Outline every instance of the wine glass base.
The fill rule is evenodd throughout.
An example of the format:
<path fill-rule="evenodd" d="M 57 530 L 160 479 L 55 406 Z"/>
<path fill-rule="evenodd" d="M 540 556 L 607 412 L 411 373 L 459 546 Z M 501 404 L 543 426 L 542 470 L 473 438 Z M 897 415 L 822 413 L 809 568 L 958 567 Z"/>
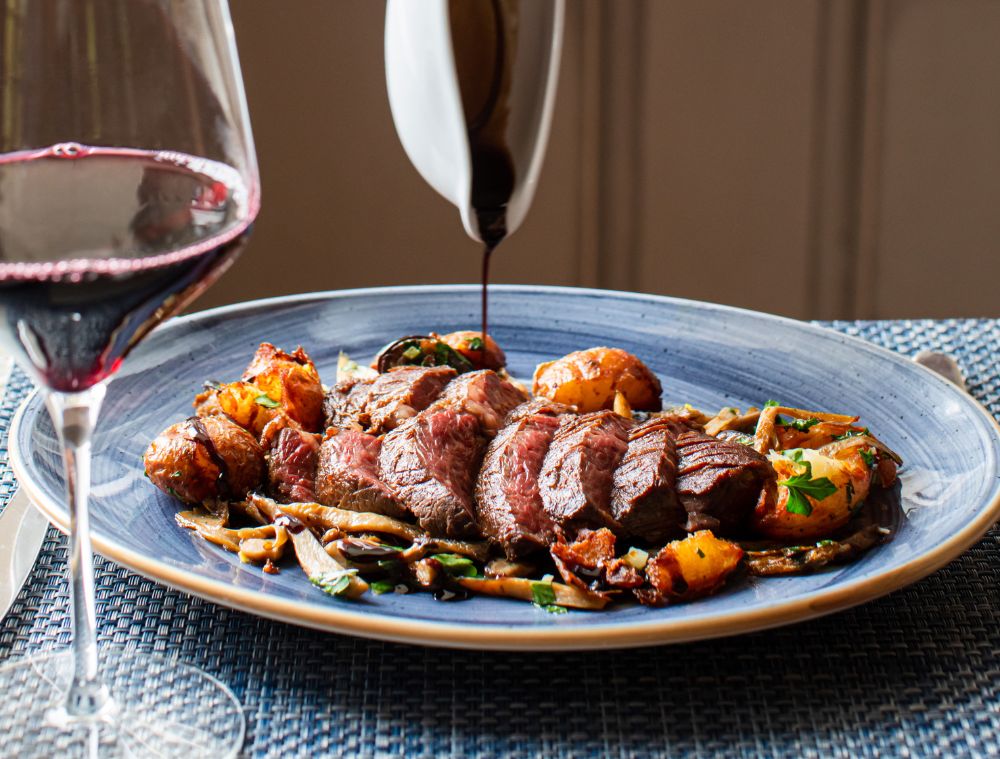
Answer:
<path fill-rule="evenodd" d="M 108 757 L 210 757 L 216 759 L 236 756 L 243 744 L 246 723 L 241 707 L 232 692 L 221 682 L 194 667 L 151 654 L 112 648 L 102 649 L 99 666 L 112 700 L 93 717 L 78 717 L 67 714 L 64 704 L 73 669 L 70 650 L 29 656 L 0 666 L 0 756 L 35 757 L 65 756 Z"/>

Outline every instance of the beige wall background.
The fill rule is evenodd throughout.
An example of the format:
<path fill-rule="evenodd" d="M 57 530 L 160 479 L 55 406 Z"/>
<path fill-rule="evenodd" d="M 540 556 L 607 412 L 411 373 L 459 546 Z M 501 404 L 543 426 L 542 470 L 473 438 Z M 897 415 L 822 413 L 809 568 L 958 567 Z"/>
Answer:
<path fill-rule="evenodd" d="M 849 318 L 1000 315 L 1000 29 L 1000 4 L 991 0 L 698 0 L 570 0 L 555 121 L 538 193 L 527 222 L 494 256 L 494 281 L 614 287 L 711 300 L 807 318 Z M 405 156 L 393 129 L 385 92 L 382 39 L 384 5 L 370 0 L 237 0 L 232 7 L 261 165 L 264 202 L 255 235 L 242 261 L 200 302 L 199 307 L 292 292 L 389 284 L 476 281 L 480 249 L 463 234 L 457 211 L 424 184 Z"/>

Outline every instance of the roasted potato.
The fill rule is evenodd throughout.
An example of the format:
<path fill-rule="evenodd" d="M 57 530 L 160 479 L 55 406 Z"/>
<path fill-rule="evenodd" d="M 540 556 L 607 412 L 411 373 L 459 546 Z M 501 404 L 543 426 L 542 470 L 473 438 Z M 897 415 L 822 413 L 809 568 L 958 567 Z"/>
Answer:
<path fill-rule="evenodd" d="M 276 348 L 271 343 L 261 343 L 251 363 L 243 374 L 242 380 L 256 386 L 269 398 L 280 405 L 282 411 L 301 425 L 306 431 L 319 432 L 322 425 L 323 388 L 317 371 L 312 361 L 300 346 L 291 355 Z"/>
<path fill-rule="evenodd" d="M 617 348 L 596 347 L 569 354 L 557 360 L 540 364 L 534 374 L 533 393 L 577 408 L 581 413 L 614 408 L 616 393 L 621 393 L 631 410 L 658 411 L 662 408 L 661 396 L 662 390 L 659 380 L 645 364 L 635 356 Z"/>
<path fill-rule="evenodd" d="M 144 456 L 145 473 L 152 483 L 165 492 L 187 503 L 199 504 L 212 499 L 234 500 L 242 498 L 262 482 L 265 469 L 264 454 L 257 442 L 249 432 L 223 416 L 208 416 L 193 418 L 170 426 L 152 441 Z"/>
<path fill-rule="evenodd" d="M 689 601 L 713 593 L 723 585 L 726 579 L 738 566 L 744 555 L 743 550 L 735 543 L 717 538 L 710 530 L 700 530 L 683 539 L 669 543 L 650 559 L 645 568 L 646 575 L 654 593 L 646 593 L 642 599 L 646 602 L 660 603 Z"/>
<path fill-rule="evenodd" d="M 770 453 L 768 457 L 778 476 L 777 498 L 772 502 L 760 502 L 752 518 L 752 526 L 760 534 L 775 539 L 803 541 L 828 537 L 848 522 L 856 508 L 868 495 L 875 463 L 874 450 L 865 438 L 857 438 L 852 444 L 843 447 L 831 456 L 816 450 L 804 449 Z"/>
<path fill-rule="evenodd" d="M 484 340 L 481 331 L 468 330 L 453 332 L 439 337 L 440 339 L 471 362 L 476 369 L 487 369 L 498 370 L 506 366 L 506 357 L 503 351 L 491 336 L 487 335 Z"/>
<path fill-rule="evenodd" d="M 275 400 L 254 384 L 240 381 L 217 386 L 197 396 L 194 403 L 197 416 L 224 416 L 251 433 L 259 440 L 264 429 L 270 422 L 281 414 L 282 404 Z"/>

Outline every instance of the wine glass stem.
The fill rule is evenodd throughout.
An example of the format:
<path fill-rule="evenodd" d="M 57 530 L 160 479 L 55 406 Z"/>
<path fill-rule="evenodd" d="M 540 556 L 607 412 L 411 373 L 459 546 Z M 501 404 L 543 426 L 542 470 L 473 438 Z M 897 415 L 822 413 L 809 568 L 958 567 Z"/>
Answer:
<path fill-rule="evenodd" d="M 69 393 L 49 391 L 45 395 L 46 405 L 62 445 L 70 519 L 69 532 L 69 566 L 71 586 L 73 675 L 65 707 L 68 716 L 83 718 L 96 714 L 109 704 L 110 696 L 99 675 L 96 630 L 93 560 L 89 526 L 88 502 L 91 468 L 91 438 L 105 391 L 105 385 L 101 383 L 81 392 Z"/>

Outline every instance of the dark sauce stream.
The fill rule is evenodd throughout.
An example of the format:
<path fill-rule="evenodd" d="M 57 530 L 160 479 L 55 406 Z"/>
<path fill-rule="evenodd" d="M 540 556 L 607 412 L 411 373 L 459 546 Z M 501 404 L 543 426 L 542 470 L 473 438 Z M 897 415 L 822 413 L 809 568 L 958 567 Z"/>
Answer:
<path fill-rule="evenodd" d="M 480 237 L 484 244 L 481 272 L 482 339 L 485 343 L 488 332 L 488 289 L 491 255 L 507 234 L 507 207 L 515 186 L 514 161 L 506 138 L 513 60 L 516 52 L 517 4 L 504 0 L 451 0 L 449 6 L 454 52 L 471 153 L 472 173 L 471 203 L 475 212 Z"/>

